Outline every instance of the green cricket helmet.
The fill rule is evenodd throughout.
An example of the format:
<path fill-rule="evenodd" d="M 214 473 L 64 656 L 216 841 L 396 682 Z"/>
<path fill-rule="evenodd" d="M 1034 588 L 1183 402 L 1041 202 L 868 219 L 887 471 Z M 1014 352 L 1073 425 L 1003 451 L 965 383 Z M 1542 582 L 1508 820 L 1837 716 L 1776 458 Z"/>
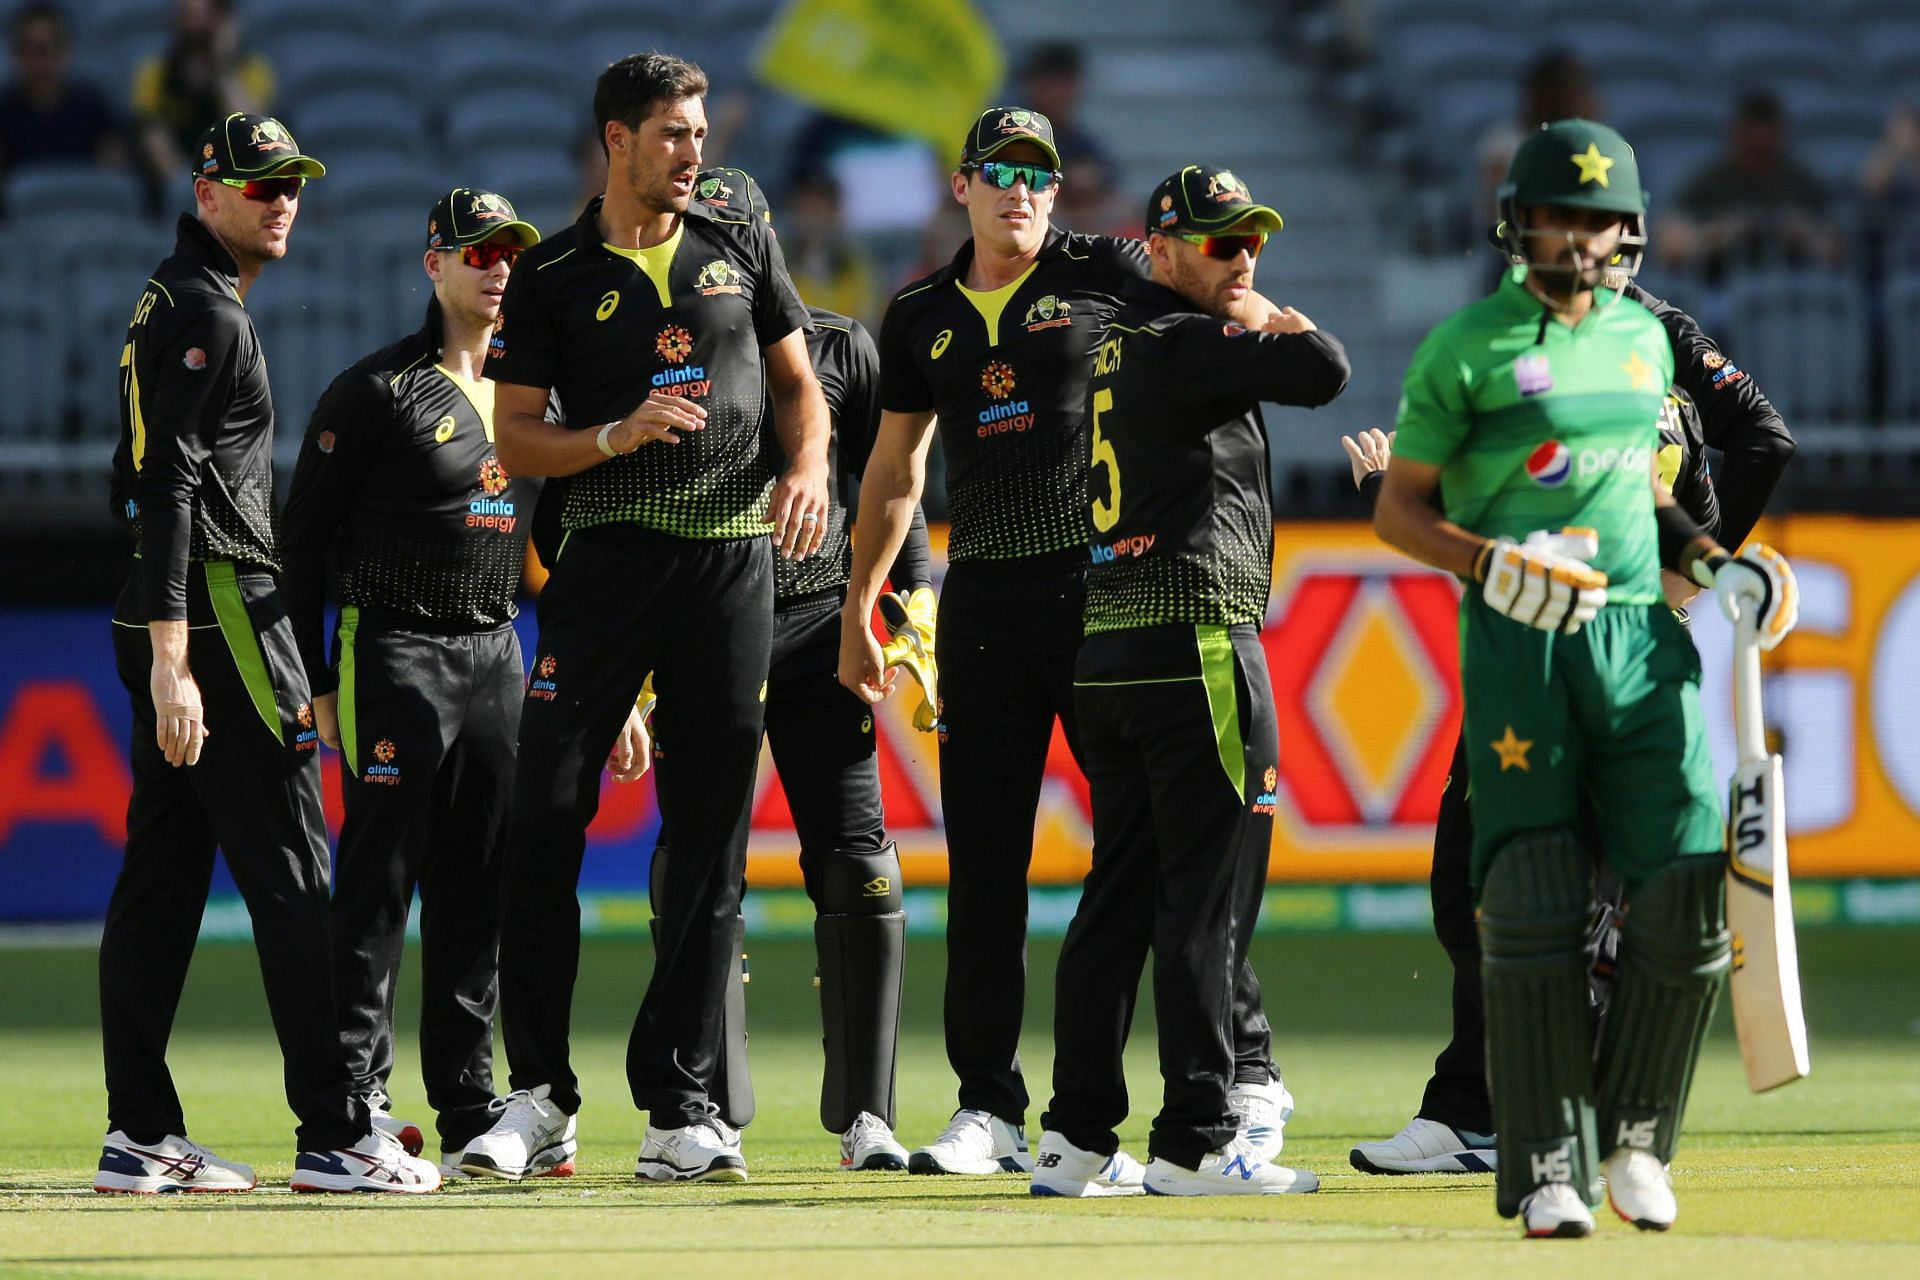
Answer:
<path fill-rule="evenodd" d="M 1532 235 L 1519 215 L 1521 209 L 1548 206 L 1608 211 L 1622 214 L 1625 222 L 1618 253 L 1607 269 L 1608 280 L 1629 278 L 1637 271 L 1646 242 L 1645 221 L 1646 201 L 1633 148 L 1611 127 L 1584 119 L 1565 119 L 1546 124 L 1524 140 L 1515 153 L 1498 194 L 1500 224 L 1495 233 L 1502 249 L 1517 263 L 1526 263 L 1525 240 Z"/>

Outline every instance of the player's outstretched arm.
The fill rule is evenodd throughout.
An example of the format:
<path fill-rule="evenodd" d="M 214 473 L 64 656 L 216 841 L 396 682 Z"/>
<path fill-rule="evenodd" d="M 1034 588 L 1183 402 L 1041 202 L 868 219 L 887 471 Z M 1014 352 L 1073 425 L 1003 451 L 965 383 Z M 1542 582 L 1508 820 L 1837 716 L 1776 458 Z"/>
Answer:
<path fill-rule="evenodd" d="M 839 679 L 843 685 L 870 702 L 880 702 L 890 691 L 894 677 L 885 670 L 881 650 L 872 633 L 870 619 L 888 572 L 905 540 L 924 485 L 926 460 L 933 434 L 934 414 L 928 411 L 909 413 L 886 411 L 883 415 L 862 482 L 851 578 L 843 611 Z"/>

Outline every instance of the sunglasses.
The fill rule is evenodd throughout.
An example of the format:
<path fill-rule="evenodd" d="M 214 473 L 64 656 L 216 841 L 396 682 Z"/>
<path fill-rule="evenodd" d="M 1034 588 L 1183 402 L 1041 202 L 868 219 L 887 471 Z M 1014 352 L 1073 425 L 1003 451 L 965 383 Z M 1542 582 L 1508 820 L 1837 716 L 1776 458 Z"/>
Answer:
<path fill-rule="evenodd" d="M 222 184 L 239 190 L 247 200 L 265 203 L 270 203 L 283 196 L 290 201 L 298 199 L 306 179 L 299 176 L 280 178 L 271 178 L 247 180 L 226 178 L 218 179 Z"/>
<path fill-rule="evenodd" d="M 1247 234 L 1229 235 L 1217 235 L 1181 234 L 1179 238 L 1198 247 L 1205 256 L 1220 260 L 1231 260 L 1244 251 L 1250 258 L 1258 259 L 1268 238 L 1268 232 Z"/>
<path fill-rule="evenodd" d="M 458 252 L 464 265 L 481 270 L 488 270 L 503 261 L 512 267 L 523 250 L 521 245 L 490 242 L 482 242 L 458 247 L 448 247 L 440 252 Z"/>
<path fill-rule="evenodd" d="M 969 170 L 978 171 L 984 180 L 997 188 L 1005 190 L 1023 181 L 1031 192 L 1040 193 L 1051 189 L 1063 176 L 1060 172 L 1032 164 L 988 161 L 963 167 Z"/>

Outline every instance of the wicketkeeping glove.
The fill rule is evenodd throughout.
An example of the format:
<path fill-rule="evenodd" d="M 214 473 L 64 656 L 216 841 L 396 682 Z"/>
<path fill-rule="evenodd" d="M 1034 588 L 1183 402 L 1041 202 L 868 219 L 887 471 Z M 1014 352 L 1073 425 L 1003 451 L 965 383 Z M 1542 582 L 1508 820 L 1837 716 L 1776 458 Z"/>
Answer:
<path fill-rule="evenodd" d="M 1763 650 L 1773 650 L 1797 622 L 1798 590 L 1795 577 L 1786 559 L 1766 544 L 1749 543 L 1737 557 L 1717 549 L 1695 560 L 1690 569 L 1695 580 L 1714 589 L 1724 614 L 1735 623 L 1743 612 L 1754 610 L 1758 642 Z"/>
<path fill-rule="evenodd" d="M 920 587 L 903 596 L 898 593 L 885 593 L 879 599 L 877 605 L 890 639 L 882 648 L 883 668 L 903 667 L 920 688 L 920 700 L 912 710 L 912 723 L 917 730 L 930 733 L 937 727 L 938 711 L 937 673 L 935 647 L 937 601 L 931 588 Z"/>
<path fill-rule="evenodd" d="M 1608 577 L 1586 562 L 1598 554 L 1598 535 L 1591 529 L 1568 528 L 1558 533 L 1535 531 L 1521 544 L 1505 536 L 1486 543 L 1476 565 L 1476 576 L 1483 584 L 1483 600 L 1497 612 L 1540 630 L 1571 635 L 1594 618 L 1607 601 Z"/>

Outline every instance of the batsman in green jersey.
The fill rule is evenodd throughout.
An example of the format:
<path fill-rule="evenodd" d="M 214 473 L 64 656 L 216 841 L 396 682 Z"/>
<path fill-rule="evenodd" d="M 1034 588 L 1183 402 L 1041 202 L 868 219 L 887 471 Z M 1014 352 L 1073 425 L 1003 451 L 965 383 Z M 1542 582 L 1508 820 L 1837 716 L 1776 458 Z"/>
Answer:
<path fill-rule="evenodd" d="M 1792 626 L 1798 598 L 1786 563 L 1763 546 L 1734 559 L 1701 532 L 1653 478 L 1659 418 L 1675 362 L 1664 328 L 1645 308 L 1601 284 L 1631 276 L 1643 245 L 1645 203 L 1633 151 L 1616 131 L 1581 119 L 1548 124 L 1518 148 L 1500 199 L 1516 267 L 1493 294 L 1458 311 L 1427 336 L 1409 369 L 1375 527 L 1389 544 L 1462 578 L 1461 657 L 1474 824 L 1473 879 L 1479 895 L 1490 1080 L 1498 1142 L 1498 1211 L 1523 1218 L 1528 1236 L 1587 1236 L 1604 1175 L 1615 1212 L 1644 1229 L 1666 1229 L 1677 1211 L 1667 1174 L 1694 1065 L 1728 964 L 1722 816 L 1703 729 L 1697 651 L 1661 597 L 1662 564 L 1717 590 L 1729 615 L 1755 610 L 1768 648 Z M 1588 1023 L 1585 936 L 1599 857 L 1627 884 L 1627 914 L 1613 1002 L 1596 1052 Z M 1583 847 L 1582 806 L 1590 807 L 1601 848 Z"/>

